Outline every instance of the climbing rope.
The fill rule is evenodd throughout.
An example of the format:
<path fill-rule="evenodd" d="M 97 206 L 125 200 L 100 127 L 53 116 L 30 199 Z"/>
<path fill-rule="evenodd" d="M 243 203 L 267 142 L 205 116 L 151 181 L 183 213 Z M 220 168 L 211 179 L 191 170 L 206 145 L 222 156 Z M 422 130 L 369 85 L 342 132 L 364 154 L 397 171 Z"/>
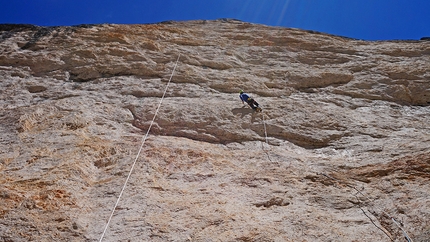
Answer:
<path fill-rule="evenodd" d="M 263 123 L 264 127 L 265 137 L 266 144 L 268 144 L 267 131 L 266 127 L 265 118 L 264 119 L 265 115 L 263 113 L 262 117 L 263 115 Z"/>
<path fill-rule="evenodd" d="M 401 229 L 403 233 L 405 238 L 408 242 L 412 242 L 412 240 L 406 232 L 395 219 L 390 216 L 392 220 L 397 226 L 397 227 Z"/>
<path fill-rule="evenodd" d="M 267 129 L 266 128 L 265 117 L 264 119 L 265 115 L 263 114 L 262 113 L 263 121 L 264 131 L 265 137 L 265 141 L 268 146 L 268 144 Z M 264 143 L 262 143 L 262 149 L 266 154 L 269 160 L 269 161 L 273 162 L 272 161 L 269 155 L 268 150 L 267 152 L 264 148 Z"/>
<path fill-rule="evenodd" d="M 363 213 L 371 222 L 374 226 L 380 230 L 393 242 L 395 241 L 391 238 L 390 234 L 383 229 L 375 223 L 371 217 L 367 215 L 367 214 L 364 210 L 363 208 L 359 207 L 360 209 Z"/>
<path fill-rule="evenodd" d="M 103 232 L 99 241 L 100 242 L 102 241 L 111 221 L 111 220 L 118 205 L 122 195 L 130 178 L 135 165 L 139 157 L 149 133 L 152 126 L 154 122 L 166 93 L 169 85 L 173 76 L 179 60 L 180 56 L 180 54 L 179 54 L 174 67 L 171 75 L 167 84 L 166 85 L 165 89 L 154 115 L 149 127 L 145 135 L 142 139 L 142 143 L 130 170 L 124 184 L 115 204 L 113 208 L 109 218 Z"/>
<path fill-rule="evenodd" d="M 369 205 L 372 201 L 366 196 L 358 189 L 354 186 L 351 185 L 347 183 L 323 173 L 317 173 L 317 175 L 322 175 L 328 178 L 344 184 L 349 187 L 355 190 L 356 192 L 369 201 Z M 393 239 L 387 231 L 376 224 L 373 220 L 364 210 L 361 206 L 359 208 L 367 218 L 371 221 L 374 226 L 380 230 L 392 241 L 394 241 Z M 412 242 L 412 240 L 406 232 L 395 219 L 388 214 L 384 211 L 382 210 L 383 212 L 389 216 L 397 227 L 402 231 L 405 238 L 408 242 Z M 266 127 L 265 116 L 266 115 L 262 114 L 263 123 L 265 138 L 265 143 L 268 144 L 267 128 Z M 264 148 L 264 144 L 262 141 L 262 147 L 263 151 L 267 154 L 268 159 L 271 161 L 269 154 Z M 356 196 L 357 199 L 360 203 L 360 199 Z"/>
<path fill-rule="evenodd" d="M 372 200 L 370 199 L 366 196 L 358 189 L 356 187 L 349 184 L 345 182 L 323 173 L 317 173 L 317 175 L 322 175 L 337 182 L 341 184 L 345 184 L 348 187 L 352 188 L 364 198 L 367 200 L 369 205 L 371 206 Z M 378 208 L 389 217 L 390 217 L 396 226 L 402 231 L 405 238 L 408 242 L 412 242 L 412 240 L 406 232 L 399 224 L 395 219 L 382 209 Z M 388 238 L 392 241 L 394 241 L 386 230 L 381 228 L 381 227 L 376 225 L 374 221 L 369 217 L 361 206 L 359 206 L 359 207 L 366 217 L 368 217 L 374 226 L 386 234 Z M 354 195 L 360 204 L 361 201 L 356 195 Z"/>

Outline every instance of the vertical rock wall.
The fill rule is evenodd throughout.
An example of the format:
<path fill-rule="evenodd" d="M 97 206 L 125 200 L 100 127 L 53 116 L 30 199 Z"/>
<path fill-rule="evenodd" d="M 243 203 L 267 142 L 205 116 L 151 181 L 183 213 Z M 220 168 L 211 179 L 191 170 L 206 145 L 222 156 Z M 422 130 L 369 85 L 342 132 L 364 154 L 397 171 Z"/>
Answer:
<path fill-rule="evenodd" d="M 173 69 L 177 56 L 181 57 L 154 124 L 106 233 L 105 241 L 405 241 L 405 233 L 415 241 L 428 241 L 429 233 L 430 115 L 430 43 L 426 41 L 401 41 L 369 42 L 295 29 L 276 28 L 230 20 L 169 22 L 150 25 L 85 25 L 69 27 L 40 27 L 28 25 L 0 25 L 0 239 L 7 241 L 98 241 L 120 193 Z M 262 105 L 263 113 L 255 113 L 240 102 L 238 92 L 242 88 Z"/>

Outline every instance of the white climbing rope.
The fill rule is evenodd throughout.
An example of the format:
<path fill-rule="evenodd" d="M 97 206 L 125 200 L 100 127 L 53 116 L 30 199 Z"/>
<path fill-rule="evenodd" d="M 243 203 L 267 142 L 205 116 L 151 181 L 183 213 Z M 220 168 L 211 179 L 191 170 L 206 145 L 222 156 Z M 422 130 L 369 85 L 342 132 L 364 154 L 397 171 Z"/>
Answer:
<path fill-rule="evenodd" d="M 268 144 L 267 131 L 266 127 L 265 118 L 264 119 L 265 115 L 263 113 L 262 117 L 263 115 L 263 123 L 264 127 L 265 137 L 266 144 Z"/>
<path fill-rule="evenodd" d="M 100 242 L 102 241 L 108 228 L 115 211 L 119 203 L 121 197 L 123 193 L 130 178 L 135 165 L 139 157 L 149 133 L 152 126 L 154 122 L 166 93 L 169 85 L 173 76 L 179 60 L 180 56 L 180 54 L 179 54 L 174 67 L 171 75 L 167 84 L 166 85 L 165 89 L 154 115 L 149 127 L 145 135 L 142 139 L 142 143 L 130 170 L 125 182 L 120 193 L 118 197 L 115 205 L 113 208 L 109 218 L 103 232 L 99 241 Z"/>
<path fill-rule="evenodd" d="M 392 220 L 397 226 L 397 227 L 401 229 L 404 235 L 405 239 L 409 242 L 413 242 L 412 240 L 406 232 L 395 219 L 390 216 Z"/>
<path fill-rule="evenodd" d="M 263 119 L 263 124 L 264 128 L 265 138 L 266 145 L 268 145 L 268 139 L 266 126 L 265 119 L 264 117 L 266 116 L 263 114 L 262 113 Z M 264 148 L 264 143 L 262 143 L 262 149 L 266 154 L 268 158 L 268 160 L 272 162 L 272 161 L 269 155 L 268 150 L 267 152 Z"/>
<path fill-rule="evenodd" d="M 315 173 L 318 175 L 322 175 L 339 183 L 342 183 L 351 188 L 355 190 L 355 191 L 366 199 L 369 205 L 367 205 L 375 208 L 375 207 L 382 211 L 385 214 L 392 219 L 392 220 L 401 231 L 402 231 L 405 238 L 408 242 L 413 242 L 413 241 L 403 228 L 400 225 L 393 217 L 378 206 L 374 205 L 371 205 L 372 201 L 358 189 L 356 187 L 345 182 L 323 173 L 317 173 L 319 172 Z M 359 207 L 366 217 L 368 217 L 374 226 L 380 230 L 385 233 L 390 240 L 394 242 L 393 237 L 392 239 L 390 235 L 385 228 L 383 229 L 374 222 L 366 213 L 363 208 L 359 205 Z M 360 199 L 355 195 L 354 195 L 357 199 L 360 203 Z"/>

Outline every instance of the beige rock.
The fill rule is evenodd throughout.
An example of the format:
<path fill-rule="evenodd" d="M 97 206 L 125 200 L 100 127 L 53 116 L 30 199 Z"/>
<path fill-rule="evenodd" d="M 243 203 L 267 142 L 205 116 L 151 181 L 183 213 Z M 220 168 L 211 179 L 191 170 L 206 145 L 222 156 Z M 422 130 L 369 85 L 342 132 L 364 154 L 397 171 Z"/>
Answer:
<path fill-rule="evenodd" d="M 148 25 L 85 25 L 72 27 L 0 26 L 0 108 L 0 241 L 99 241 L 132 167 L 132 172 L 102 241 L 405 241 L 405 234 L 415 241 L 427 241 L 430 236 L 430 155 L 430 79 L 430 43 L 425 41 L 391 41 L 369 42 L 295 29 L 277 28 L 230 20 L 170 22 Z M 240 102 L 238 92 L 242 88 L 262 105 L 263 113 L 256 113 Z M 160 102 L 160 108 L 138 158 L 142 142 Z M 179 55 L 179 62 L 163 99 L 163 95 Z"/>

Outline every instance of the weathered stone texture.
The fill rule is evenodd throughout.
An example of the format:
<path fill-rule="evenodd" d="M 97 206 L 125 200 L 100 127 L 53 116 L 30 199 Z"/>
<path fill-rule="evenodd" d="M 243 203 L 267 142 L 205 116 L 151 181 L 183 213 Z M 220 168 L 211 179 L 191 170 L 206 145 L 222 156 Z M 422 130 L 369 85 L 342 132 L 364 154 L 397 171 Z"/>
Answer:
<path fill-rule="evenodd" d="M 224 19 L 215 21 L 170 22 L 147 25 L 84 25 L 69 27 L 40 27 L 28 25 L 0 25 L 0 241 L 98 241 L 137 154 L 179 55 L 179 62 L 153 126 L 107 231 L 103 241 L 405 241 L 402 230 L 394 223 L 393 218 L 414 241 L 429 241 L 430 235 L 430 41 L 391 41 L 369 42 L 295 29 L 277 28 Z M 239 89 L 249 92 L 262 106 L 263 113 L 255 113 L 239 101 Z"/>

